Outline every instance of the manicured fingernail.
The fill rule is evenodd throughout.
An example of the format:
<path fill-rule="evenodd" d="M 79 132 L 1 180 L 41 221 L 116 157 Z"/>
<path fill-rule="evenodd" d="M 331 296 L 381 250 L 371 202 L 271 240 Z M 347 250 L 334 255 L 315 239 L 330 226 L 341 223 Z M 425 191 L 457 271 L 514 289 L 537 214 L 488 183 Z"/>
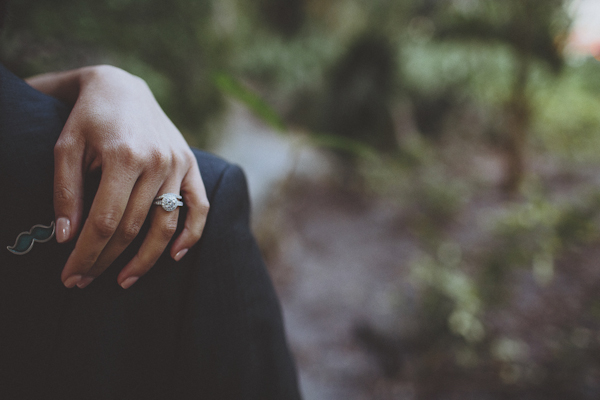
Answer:
<path fill-rule="evenodd" d="M 66 218 L 62 217 L 56 221 L 56 239 L 58 243 L 62 243 L 68 240 L 70 233 L 70 220 Z"/>
<path fill-rule="evenodd" d="M 68 288 L 72 288 L 79 283 L 82 279 L 82 275 L 74 275 L 72 276 L 71 276 L 65 280 L 64 285 Z"/>
<path fill-rule="evenodd" d="M 176 261 L 180 261 L 183 256 L 187 253 L 189 249 L 184 249 L 182 250 L 181 250 L 175 255 L 174 260 Z"/>
<path fill-rule="evenodd" d="M 139 278 L 140 277 L 128 277 L 121 285 L 121 286 L 123 289 L 127 289 L 133 285 Z"/>
<path fill-rule="evenodd" d="M 76 285 L 78 286 L 78 288 L 82 289 L 86 287 L 93 281 L 95 277 L 89 276 L 85 276 L 87 277 L 83 277 Z"/>

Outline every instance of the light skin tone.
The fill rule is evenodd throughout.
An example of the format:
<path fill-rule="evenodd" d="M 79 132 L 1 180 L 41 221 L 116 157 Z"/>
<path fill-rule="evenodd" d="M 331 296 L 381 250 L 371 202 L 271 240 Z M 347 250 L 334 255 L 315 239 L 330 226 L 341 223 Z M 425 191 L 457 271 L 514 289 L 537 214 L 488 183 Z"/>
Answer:
<path fill-rule="evenodd" d="M 154 197 L 166 193 L 181 194 L 188 210 L 183 230 L 171 245 L 170 256 L 178 262 L 200 238 L 208 214 L 209 204 L 195 157 L 182 135 L 163 112 L 144 81 L 120 69 L 109 66 L 94 66 L 63 72 L 44 74 L 27 79 L 28 84 L 41 91 L 74 106 L 55 147 L 54 203 L 56 222 L 56 237 L 59 244 L 77 239 L 75 247 L 62 271 L 61 279 L 66 287 L 86 287 L 110 265 L 137 236 L 147 216 L 151 219 L 150 228 L 138 252 L 120 272 L 116 281 L 125 289 L 130 287 L 153 266 L 164 251 L 175 233 L 179 211 L 168 212 L 153 204 Z M 83 221 L 83 190 L 87 172 L 101 171 L 101 180 L 88 217 Z"/>

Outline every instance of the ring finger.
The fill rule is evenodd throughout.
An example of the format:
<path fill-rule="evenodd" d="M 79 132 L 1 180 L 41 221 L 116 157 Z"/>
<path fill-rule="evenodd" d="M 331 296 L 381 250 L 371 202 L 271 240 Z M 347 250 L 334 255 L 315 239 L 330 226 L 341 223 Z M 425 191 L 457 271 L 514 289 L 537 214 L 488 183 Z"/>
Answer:
<path fill-rule="evenodd" d="M 119 285 L 126 289 L 131 286 L 153 266 L 162 254 L 170 241 L 176 230 L 179 213 L 178 206 L 172 211 L 167 211 L 161 206 L 156 205 L 150 212 L 152 222 L 150 229 L 139 250 L 132 260 L 125 266 L 117 278 Z M 179 195 L 180 185 L 169 182 L 161 187 L 159 194 L 174 193 Z M 180 178 L 177 182 L 181 182 Z"/>

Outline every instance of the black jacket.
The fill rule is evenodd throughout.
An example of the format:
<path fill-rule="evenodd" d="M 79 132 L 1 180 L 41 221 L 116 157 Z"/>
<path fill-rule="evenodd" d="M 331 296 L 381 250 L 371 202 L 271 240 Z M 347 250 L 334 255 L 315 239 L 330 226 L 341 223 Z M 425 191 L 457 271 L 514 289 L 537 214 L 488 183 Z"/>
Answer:
<path fill-rule="evenodd" d="M 249 204 L 245 177 L 239 168 L 209 154 L 195 150 L 211 207 L 202 238 L 180 262 L 174 262 L 166 252 L 156 265 L 130 289 L 122 290 L 115 281 L 119 272 L 138 249 L 148 226 L 111 267 L 85 289 L 66 289 L 60 281 L 60 274 L 74 244 L 58 245 L 54 239 L 44 243 L 36 243 L 27 255 L 14 255 L 5 248 L 14 244 L 18 234 L 37 224 L 48 225 L 54 218 L 52 202 L 53 148 L 69 112 L 68 108 L 58 101 L 35 91 L 0 65 L 0 267 L 0 399 L 258 399 L 299 399 L 295 368 L 285 340 L 279 304 L 249 227 Z M 90 204 L 95 191 L 94 177 L 89 177 L 86 186 L 86 204 Z M 183 208 L 179 218 L 181 231 L 185 215 Z"/>

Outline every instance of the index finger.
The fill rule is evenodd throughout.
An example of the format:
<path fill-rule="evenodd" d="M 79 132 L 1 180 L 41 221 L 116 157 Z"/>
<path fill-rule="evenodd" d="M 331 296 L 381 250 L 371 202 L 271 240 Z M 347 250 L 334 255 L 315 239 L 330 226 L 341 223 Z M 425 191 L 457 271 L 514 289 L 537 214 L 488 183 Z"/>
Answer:
<path fill-rule="evenodd" d="M 124 174 L 115 166 L 103 170 L 101 180 L 88 217 L 84 225 L 75 247 L 62 271 L 61 279 L 66 287 L 71 288 L 78 284 L 83 284 L 82 280 L 86 279 L 85 274 L 89 271 L 116 230 L 123 216 L 131 193 L 138 176 L 128 174 Z"/>

